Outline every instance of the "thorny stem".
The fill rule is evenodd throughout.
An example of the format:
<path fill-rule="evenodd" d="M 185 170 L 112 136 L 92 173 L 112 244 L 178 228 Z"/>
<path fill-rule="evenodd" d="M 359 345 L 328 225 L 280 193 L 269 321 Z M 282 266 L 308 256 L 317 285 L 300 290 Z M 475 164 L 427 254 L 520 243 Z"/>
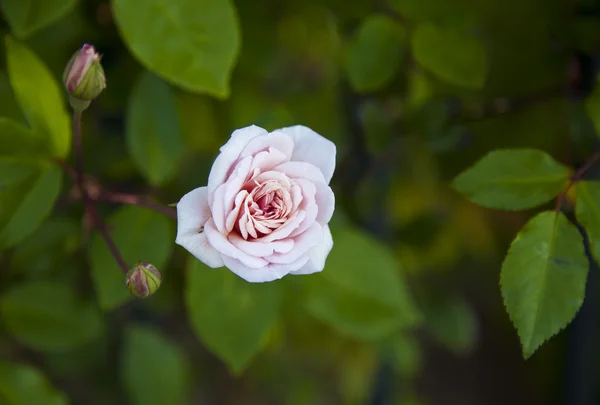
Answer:
<path fill-rule="evenodd" d="M 76 184 L 80 191 L 84 204 L 86 212 L 95 227 L 99 232 L 103 238 L 109 250 L 119 265 L 122 272 L 126 274 L 128 271 L 128 266 L 119 251 L 109 233 L 102 219 L 97 213 L 94 202 L 90 197 L 84 183 L 83 161 L 82 144 L 81 123 L 82 111 L 74 111 L 73 118 L 73 130 L 75 153 L 75 168 Z"/>
<path fill-rule="evenodd" d="M 556 201 L 555 212 L 557 213 L 561 210 L 563 202 L 567 194 L 573 185 L 580 180 L 585 173 L 600 159 L 600 150 L 598 150 L 571 176 L 567 185 L 563 191 L 559 194 Z"/>

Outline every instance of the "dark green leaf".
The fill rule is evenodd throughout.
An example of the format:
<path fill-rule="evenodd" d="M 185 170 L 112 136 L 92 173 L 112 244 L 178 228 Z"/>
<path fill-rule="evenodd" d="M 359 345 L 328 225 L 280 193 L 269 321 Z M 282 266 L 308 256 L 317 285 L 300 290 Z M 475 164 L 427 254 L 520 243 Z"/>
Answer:
<path fill-rule="evenodd" d="M 457 297 L 451 299 L 437 300 L 429 305 L 424 309 L 425 317 L 424 323 L 427 327 L 432 335 L 437 341 L 448 349 L 459 355 L 463 355 L 469 353 L 477 342 L 478 336 L 478 322 L 475 314 L 472 308 L 464 301 Z"/>
<path fill-rule="evenodd" d="M 8 22 L 13 33 L 19 38 L 23 39 L 36 33 L 54 23 L 74 8 L 76 4 L 76 0 L 3 0 L 0 4 L 2 11 Z"/>
<path fill-rule="evenodd" d="M 50 148 L 48 154 L 54 157 L 65 158 L 69 153 L 71 145 L 71 131 L 70 120 L 64 102 L 63 93 L 57 82 L 43 62 L 29 49 L 23 44 L 7 36 L 6 38 L 7 66 L 10 82 L 19 104 L 34 134 Z"/>
<path fill-rule="evenodd" d="M 67 396 L 53 388 L 47 378 L 38 370 L 28 365 L 2 361 L 0 364 L 0 403 L 7 405 L 30 405 L 34 404 L 43 405 L 68 405 L 69 403 Z"/>
<path fill-rule="evenodd" d="M 586 229 L 589 239 L 593 255 L 596 260 L 600 262 L 600 182 L 596 181 L 581 181 L 576 184 L 576 217 L 580 224 Z"/>
<path fill-rule="evenodd" d="M 145 67 L 163 77 L 174 84 L 192 92 L 206 93 L 221 98 L 227 98 L 230 92 L 229 81 L 240 47 L 240 37 L 237 18 L 233 4 L 230 0 L 180 0 L 176 1 L 158 0 L 147 1 L 142 4 L 135 0 L 113 0 L 112 5 L 117 25 L 126 44 Z"/>
<path fill-rule="evenodd" d="M 124 343 L 122 365 L 122 376 L 124 384 L 132 404 L 143 405 L 183 405 L 188 403 L 187 398 L 189 387 L 189 365 L 183 353 L 167 339 L 154 330 L 134 325 L 127 330 Z"/>
<path fill-rule="evenodd" d="M 127 206 L 120 209 L 109 218 L 108 225 L 112 230 L 111 235 L 125 261 L 132 267 L 139 261 L 143 261 L 151 263 L 163 272 L 171 253 L 174 242 L 174 233 L 169 219 L 161 214 L 136 206 Z M 125 286 L 125 278 L 118 264 L 99 234 L 95 234 L 92 239 L 90 253 L 90 261 L 92 268 L 92 274 L 100 307 L 105 310 L 111 310 L 124 304 L 133 298 Z"/>
<path fill-rule="evenodd" d="M 397 73 L 404 50 L 405 30 L 391 18 L 383 15 L 372 15 L 365 19 L 349 46 L 346 62 L 346 68 L 350 83 L 357 92 L 368 92 L 377 90 L 390 82 Z"/>
<path fill-rule="evenodd" d="M 488 69 L 488 63 L 485 52 L 481 44 L 473 37 L 452 29 L 440 27 L 427 23 L 418 26 L 413 34 L 411 44 L 414 57 L 422 66 L 449 83 L 471 89 L 479 89 L 484 86 Z"/>
<path fill-rule="evenodd" d="M 195 151 L 213 155 L 226 140 L 223 133 L 219 130 L 218 123 L 215 114 L 216 112 L 207 96 L 202 96 L 187 92 L 179 91 L 175 93 L 175 100 L 183 139 L 185 140 L 186 146 Z"/>
<path fill-rule="evenodd" d="M 35 231 L 51 212 L 61 188 L 62 174 L 58 167 L 0 158 L 0 199 L 0 248 L 14 246 Z"/>
<path fill-rule="evenodd" d="M 127 113 L 127 121 L 126 138 L 129 151 L 135 163 L 145 177 L 152 185 L 159 186 L 167 182 L 175 175 L 178 168 L 183 150 L 180 127 L 173 95 L 168 85 L 156 76 L 146 72 L 141 76 L 133 90 Z M 202 137 L 202 133 L 196 135 Z"/>
<path fill-rule="evenodd" d="M 502 266 L 501 279 L 501 287 L 505 305 L 511 318 L 519 333 L 525 358 L 531 356 L 541 344 L 568 325 L 583 303 L 588 269 L 588 261 L 585 255 L 582 238 L 575 226 L 571 224 L 563 214 L 547 211 L 539 214 L 529 221 L 519 233 L 512 244 Z"/>
<path fill-rule="evenodd" d="M 308 309 L 314 316 L 343 333 L 358 339 L 371 340 L 380 339 L 400 328 L 413 326 L 419 321 L 420 315 L 414 306 L 402 279 L 399 266 L 395 258 L 387 248 L 375 240 L 350 227 L 343 227 L 331 230 L 335 244 L 328 258 L 324 271 L 318 275 L 312 276 L 309 285 Z"/>
<path fill-rule="evenodd" d="M 0 156 L 28 156 L 26 157 L 42 156 L 46 153 L 43 142 L 28 128 L 7 118 L 0 117 Z"/>
<path fill-rule="evenodd" d="M 54 282 L 31 282 L 11 288 L 0 298 L 0 314 L 8 330 L 17 340 L 33 349 L 48 351 L 58 351 L 67 350 L 77 347 L 97 338 L 103 333 L 104 327 L 102 316 L 95 306 L 89 302 L 82 301 L 68 285 Z"/>
<path fill-rule="evenodd" d="M 569 176 L 569 169 L 556 161 L 543 151 L 530 149 L 517 149 L 513 150 L 496 150 L 489 153 L 472 167 L 459 175 L 453 182 L 453 188 L 477 204 L 490 208 L 510 210 L 518 210 L 532 208 L 546 203 L 556 196 L 567 184 Z"/>
<path fill-rule="evenodd" d="M 248 283 L 225 268 L 213 269 L 207 267 L 193 257 L 188 263 L 185 299 L 189 320 L 198 337 L 205 343 L 207 347 L 223 360 L 233 373 L 240 374 L 264 346 L 266 337 L 278 318 L 282 295 L 281 285 L 274 283 Z"/>

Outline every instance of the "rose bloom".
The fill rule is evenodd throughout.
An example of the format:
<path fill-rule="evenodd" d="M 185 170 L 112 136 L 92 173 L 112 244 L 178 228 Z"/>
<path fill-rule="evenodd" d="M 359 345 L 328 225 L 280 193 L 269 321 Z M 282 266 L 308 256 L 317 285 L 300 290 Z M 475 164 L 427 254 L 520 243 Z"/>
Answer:
<path fill-rule="evenodd" d="M 257 126 L 250 126 L 233 132 L 229 141 L 223 146 L 211 169 L 206 187 L 200 187 L 183 196 L 177 205 L 178 226 L 176 242 L 208 266 L 214 268 L 225 266 L 248 282 L 266 282 L 279 279 L 288 274 L 300 275 L 323 271 L 327 256 L 334 245 L 328 225 L 334 211 L 335 199 L 329 184 L 335 169 L 336 148 L 333 143 L 305 126 L 293 126 L 269 132 Z"/>

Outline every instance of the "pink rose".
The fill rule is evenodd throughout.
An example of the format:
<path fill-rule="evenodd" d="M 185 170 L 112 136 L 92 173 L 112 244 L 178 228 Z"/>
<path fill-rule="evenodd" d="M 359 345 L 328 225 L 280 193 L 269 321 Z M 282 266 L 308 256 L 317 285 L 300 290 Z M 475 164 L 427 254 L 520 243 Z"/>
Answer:
<path fill-rule="evenodd" d="M 198 188 L 183 196 L 177 205 L 178 227 L 176 242 L 208 266 L 214 268 L 225 266 L 239 276 L 250 282 L 265 282 L 279 279 L 288 274 L 309 274 L 323 270 L 326 258 L 334 245 L 328 225 L 334 211 L 335 199 L 329 184 L 335 169 L 336 147 L 332 142 L 304 126 L 283 128 L 270 133 L 256 125 L 234 131 L 228 142 L 223 146 L 211 169 L 207 186 Z"/>

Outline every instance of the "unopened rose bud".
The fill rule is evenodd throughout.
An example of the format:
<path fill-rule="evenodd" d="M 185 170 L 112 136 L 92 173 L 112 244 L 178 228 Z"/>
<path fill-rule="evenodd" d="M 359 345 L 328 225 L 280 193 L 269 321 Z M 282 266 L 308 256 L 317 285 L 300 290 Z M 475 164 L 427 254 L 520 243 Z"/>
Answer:
<path fill-rule="evenodd" d="M 160 286 L 162 280 L 162 276 L 155 266 L 151 264 L 143 262 L 139 262 L 138 264 L 129 270 L 126 276 L 126 285 L 131 294 L 139 298 L 144 298 L 149 296 L 156 292 Z"/>
<path fill-rule="evenodd" d="M 92 45 L 86 44 L 72 56 L 67 65 L 63 74 L 63 79 L 66 89 L 70 96 L 70 101 L 71 105 L 75 110 L 82 111 L 89 106 L 90 102 L 98 96 L 103 91 L 106 86 L 106 80 L 104 72 L 100 62 L 101 57 L 96 51 Z"/>

